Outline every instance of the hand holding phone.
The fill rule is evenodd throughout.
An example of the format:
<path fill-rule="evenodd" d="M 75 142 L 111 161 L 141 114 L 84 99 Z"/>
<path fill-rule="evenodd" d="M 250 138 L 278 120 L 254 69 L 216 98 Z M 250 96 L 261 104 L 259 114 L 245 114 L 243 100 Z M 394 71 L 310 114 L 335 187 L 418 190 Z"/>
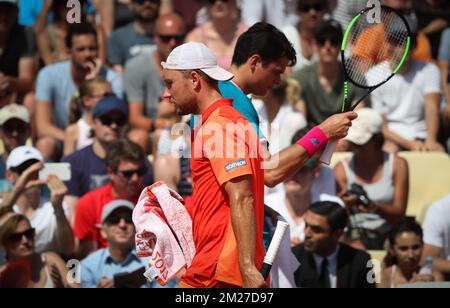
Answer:
<path fill-rule="evenodd" d="M 47 163 L 43 165 L 45 166 L 44 167 L 39 173 L 39 180 L 46 181 L 49 176 L 53 175 L 59 178 L 61 181 L 66 182 L 71 180 L 71 167 L 70 163 Z"/>

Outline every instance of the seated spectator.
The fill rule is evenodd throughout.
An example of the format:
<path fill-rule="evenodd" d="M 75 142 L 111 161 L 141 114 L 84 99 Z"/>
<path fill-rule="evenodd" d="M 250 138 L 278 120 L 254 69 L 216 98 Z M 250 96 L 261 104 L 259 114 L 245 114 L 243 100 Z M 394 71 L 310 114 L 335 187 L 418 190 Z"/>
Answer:
<path fill-rule="evenodd" d="M 29 219 L 32 227 L 35 228 L 36 234 L 35 248 L 37 252 L 55 251 L 65 256 L 69 256 L 73 253 L 74 247 L 74 239 L 73 232 L 66 214 L 63 204 L 63 199 L 67 192 L 67 188 L 64 184 L 58 177 L 51 175 L 45 180 L 38 180 L 38 173 L 43 167 L 43 158 L 37 150 L 28 146 L 19 147 L 12 151 L 7 161 L 7 168 L 6 177 L 14 187 L 11 193 L 7 194 L 1 204 L 2 211 L 8 209 L 24 215 Z M 40 189 L 43 184 L 47 186 L 51 194 L 50 200 L 42 197 Z"/>
<path fill-rule="evenodd" d="M 34 38 L 24 27 L 18 24 L 18 0 L 12 1 L 0 1 L 0 100 L 13 94 L 22 96 L 32 89 L 36 73 L 35 45 Z M 17 97 L 15 101 L 21 101 Z"/>
<path fill-rule="evenodd" d="M 186 42 L 200 42 L 209 47 L 217 58 L 218 65 L 226 69 L 230 69 L 235 48 L 238 39 L 248 28 L 247 26 L 240 22 L 240 19 L 236 2 L 236 0 L 229 0 L 225 1 L 217 0 L 207 1 L 207 7 L 210 18 L 210 20 L 191 31 L 186 38 Z"/>
<path fill-rule="evenodd" d="M 341 111 L 341 107 L 339 103 L 343 97 L 343 93 L 344 73 L 342 68 L 342 64 L 338 61 L 338 57 L 343 36 L 343 31 L 339 24 L 335 21 L 330 20 L 320 24 L 316 30 L 316 49 L 319 55 L 319 60 L 317 63 L 307 67 L 295 73 L 294 77 L 300 83 L 302 100 L 306 103 L 306 116 L 308 125 L 313 126 L 319 125 L 328 117 Z M 365 95 L 364 91 L 349 84 L 349 101 L 354 101 Z"/>
<path fill-rule="evenodd" d="M 185 28 L 183 20 L 177 15 L 173 14 L 169 14 L 159 17 L 156 23 L 154 37 L 157 48 L 150 53 L 144 53 L 132 59 L 127 63 L 124 74 L 124 81 L 127 98 L 130 104 L 130 112 L 129 119 L 131 127 L 142 130 L 147 135 L 157 129 L 163 129 L 168 127 L 168 122 L 158 118 L 158 106 L 159 100 L 164 92 L 164 82 L 162 78 L 162 71 L 161 62 L 165 61 L 174 48 L 183 43 L 185 35 Z"/>
<path fill-rule="evenodd" d="M 118 97 L 122 97 L 122 83 L 121 76 L 101 65 L 98 56 L 97 33 L 89 24 L 74 24 L 69 27 L 66 39 L 66 43 L 71 55 L 70 60 L 50 65 L 41 70 L 38 76 L 36 88 L 36 99 L 37 101 L 36 112 L 40 116 L 36 118 L 38 131 L 40 139 L 37 144 L 37 146 L 48 160 L 56 160 L 57 156 L 61 156 L 62 152 L 62 143 L 64 139 L 64 131 L 67 127 L 69 123 L 70 106 L 70 100 L 75 94 L 79 86 L 87 80 L 100 76 L 105 77 L 112 86 L 114 92 Z"/>
<path fill-rule="evenodd" d="M 348 218 L 346 211 L 338 204 L 330 202 L 320 202 L 312 205 L 310 210 L 306 213 L 305 220 L 305 240 L 304 244 L 293 248 L 293 253 L 301 264 L 300 268 L 294 274 L 297 286 L 303 288 L 371 288 L 375 286 L 374 282 L 369 281 L 370 273 L 372 269 L 369 262 L 371 257 L 366 253 L 355 249 L 338 242 L 344 233 Z"/>
<path fill-rule="evenodd" d="M 424 239 L 425 245 L 422 260 L 423 263 L 428 257 L 433 257 L 433 267 L 435 270 L 445 274 L 448 281 L 450 281 L 450 195 L 433 203 L 428 211 L 423 225 L 424 233 Z"/>
<path fill-rule="evenodd" d="M 446 102 L 443 113 L 443 122 L 444 138 L 444 142 L 447 146 L 447 150 L 450 154 L 450 69 L 450 27 L 443 32 L 442 36 L 440 49 L 438 59 L 438 64 L 441 72 L 441 76 L 442 86 L 445 97 L 444 102 Z"/>
<path fill-rule="evenodd" d="M 5 288 L 78 288 L 79 284 L 70 283 L 66 278 L 68 275 L 68 270 L 64 261 L 58 255 L 53 252 L 48 252 L 40 253 L 35 250 L 35 239 L 36 231 L 26 216 L 19 214 L 9 213 L 0 217 L 0 244 L 6 253 L 7 266 L 0 272 L 0 287 Z"/>
<path fill-rule="evenodd" d="M 283 0 L 279 1 L 265 0 L 242 0 L 241 9 L 243 22 L 250 27 L 259 22 L 266 22 L 273 25 L 279 29 L 288 25 L 295 25 L 298 21 L 298 16 L 295 14 L 297 3 L 303 0 Z"/>
<path fill-rule="evenodd" d="M 382 148 L 384 141 L 382 132 L 383 119 L 379 113 L 371 109 L 364 108 L 358 111 L 359 117 L 353 123 L 346 140 L 350 142 L 354 154 L 352 158 L 339 163 L 335 168 L 338 190 L 338 194 L 344 201 L 348 211 L 352 214 L 350 228 L 350 240 L 359 242 L 367 249 L 382 249 L 389 233 L 390 226 L 402 220 L 405 216 L 408 198 L 409 186 L 409 172 L 406 160 L 395 155 L 384 152 Z"/>
<path fill-rule="evenodd" d="M 380 288 L 395 288 L 401 285 L 410 284 L 420 282 L 431 282 L 440 280 L 442 276 L 438 273 L 430 274 L 424 274 L 421 270 L 420 264 L 423 251 L 423 232 L 421 226 L 415 222 L 406 220 L 392 231 L 389 238 L 390 244 L 388 255 L 385 260 L 386 269 L 382 273 Z"/>
<path fill-rule="evenodd" d="M 30 121 L 30 117 L 26 108 L 20 105 L 15 104 L 11 104 L 4 107 L 0 110 L 0 138 L 4 147 L 4 151 L 0 158 L 0 193 L 10 192 L 12 188 L 11 183 L 5 178 L 6 168 L 6 162 L 11 152 L 16 148 L 25 145 L 27 140 L 31 136 Z"/>
<path fill-rule="evenodd" d="M 62 160 L 68 162 L 72 165 L 72 179 L 66 183 L 69 190 L 66 201 L 74 211 L 79 198 L 91 191 L 101 187 L 110 182 L 110 178 L 108 175 L 106 160 L 110 145 L 124 137 L 124 132 L 128 117 L 128 108 L 125 102 L 113 96 L 109 96 L 100 100 L 93 109 L 93 114 L 94 124 L 93 128 L 94 134 L 94 141 L 92 145 L 75 152 Z M 147 160 L 146 183 L 152 183 L 152 168 Z"/>
<path fill-rule="evenodd" d="M 154 32 L 155 22 L 158 16 L 161 2 L 161 0 L 130 0 L 130 6 L 131 10 L 135 15 L 134 21 L 131 23 L 114 31 L 108 39 L 107 42 L 107 61 L 113 67 L 116 72 L 123 73 L 126 62 L 132 58 L 140 54 L 145 50 L 149 50 L 154 44 L 153 36 Z"/>
<path fill-rule="evenodd" d="M 76 207 L 74 227 L 75 236 L 79 242 L 77 253 L 79 256 L 84 257 L 98 249 L 107 247 L 107 242 L 105 238 L 101 236 L 98 226 L 102 224 L 102 219 L 101 214 L 105 206 L 110 202 L 119 199 L 131 201 L 135 205 L 144 187 L 145 176 L 148 172 L 147 161 L 144 153 L 138 145 L 126 140 L 120 140 L 110 145 L 105 161 L 111 183 L 88 193 L 80 199 Z"/>
<path fill-rule="evenodd" d="M 383 131 L 385 137 L 387 142 L 384 149 L 389 152 L 396 152 L 404 150 L 415 151 L 444 151 L 443 146 L 438 141 L 440 106 L 441 99 L 440 76 L 438 68 L 434 64 L 421 62 L 412 59 L 412 53 L 409 53 L 403 66 L 399 73 L 381 88 L 374 91 L 371 96 L 372 105 L 374 109 L 383 114 L 386 119 L 387 124 Z M 390 65 L 388 61 L 384 61 L 367 73 L 366 77 L 369 82 L 375 77 L 376 73 L 380 66 L 386 66 Z M 411 43 L 412 48 L 416 45 L 416 41 L 413 36 Z"/>
<path fill-rule="evenodd" d="M 135 205 L 130 202 L 125 200 L 116 200 L 105 205 L 99 213 L 101 217 L 101 235 L 107 242 L 107 247 L 99 250 L 84 259 L 81 263 L 81 286 L 84 288 L 117 288 L 122 287 L 135 288 L 144 287 L 148 288 L 153 286 L 145 280 L 143 273 L 148 265 L 148 260 L 137 257 L 135 249 L 135 229 L 132 219 L 132 213 Z M 130 274 L 141 269 L 141 273 L 135 275 L 141 278 L 129 285 L 125 286 L 115 285 L 114 276 L 120 274 Z"/>
<path fill-rule="evenodd" d="M 297 64 L 293 67 L 293 71 L 297 71 L 316 62 L 318 58 L 317 51 L 314 47 L 315 45 L 315 29 L 323 20 L 325 15 L 329 9 L 327 0 L 308 0 L 306 1 L 302 0 L 297 2 L 297 11 L 300 21 L 295 27 L 293 24 L 282 29 L 288 39 L 292 43 L 297 54 Z"/>
<path fill-rule="evenodd" d="M 63 156 L 67 156 L 78 150 L 80 150 L 92 144 L 94 139 L 92 129 L 94 123 L 92 111 L 98 101 L 104 97 L 113 95 L 110 83 L 103 77 L 100 76 L 86 81 L 80 86 L 79 90 L 72 99 L 70 103 L 70 111 L 69 120 L 70 124 L 65 131 L 64 146 Z"/>

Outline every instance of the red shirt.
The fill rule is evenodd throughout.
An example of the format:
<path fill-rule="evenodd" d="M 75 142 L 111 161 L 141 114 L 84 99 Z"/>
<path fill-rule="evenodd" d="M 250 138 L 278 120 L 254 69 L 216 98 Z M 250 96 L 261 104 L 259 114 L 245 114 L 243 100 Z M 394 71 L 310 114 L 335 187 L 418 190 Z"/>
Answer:
<path fill-rule="evenodd" d="M 74 229 L 74 234 L 76 238 L 80 240 L 93 241 L 97 242 L 99 249 L 107 247 L 107 241 L 101 235 L 100 231 L 102 223 L 101 218 L 104 206 L 113 201 L 121 198 L 114 197 L 112 193 L 112 184 L 107 185 L 90 192 L 85 195 L 78 201 L 75 214 Z M 137 198 L 133 198 L 132 200 L 128 200 L 135 204 L 138 202 Z"/>
<path fill-rule="evenodd" d="M 201 127 L 196 129 L 192 138 L 192 150 L 191 167 L 194 184 L 194 192 L 188 206 L 193 222 L 193 229 L 196 253 L 192 264 L 181 281 L 193 287 L 215 286 L 214 281 L 235 286 L 242 286 L 242 279 L 239 268 L 237 245 L 231 221 L 230 205 L 223 185 L 231 180 L 246 175 L 252 177 L 256 231 L 256 246 L 255 263 L 258 268 L 262 266 L 265 253 L 263 245 L 264 201 L 264 174 L 261 168 L 262 159 L 259 154 L 259 140 L 253 127 L 239 112 L 232 107 L 232 100 L 225 99 L 217 102 L 210 106 L 202 116 L 202 122 Z"/>

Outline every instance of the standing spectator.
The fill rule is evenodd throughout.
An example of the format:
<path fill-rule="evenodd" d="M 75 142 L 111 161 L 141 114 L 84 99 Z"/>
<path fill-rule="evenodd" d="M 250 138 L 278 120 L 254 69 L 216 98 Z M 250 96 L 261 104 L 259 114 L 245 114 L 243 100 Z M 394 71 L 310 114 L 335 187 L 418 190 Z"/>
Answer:
<path fill-rule="evenodd" d="M 322 22 L 316 29 L 316 46 L 319 56 L 319 61 L 295 73 L 294 78 L 300 83 L 302 100 L 306 103 L 306 116 L 308 125 L 313 126 L 317 125 L 322 122 L 328 117 L 339 112 L 341 108 L 339 102 L 342 102 L 344 93 L 343 85 L 344 79 L 344 73 L 342 68 L 342 64 L 338 61 L 338 57 L 343 37 L 343 32 L 341 26 L 336 21 L 331 20 Z M 349 101 L 354 102 L 365 94 L 361 89 L 355 87 L 349 84 Z"/>
<path fill-rule="evenodd" d="M 24 146 L 27 140 L 31 136 L 30 119 L 29 113 L 26 108 L 20 105 L 15 104 L 11 104 L 4 107 L 0 110 L 0 138 L 3 143 L 4 151 L 0 158 L 0 193 L 4 193 L 9 191 L 13 188 L 5 176 L 6 170 L 6 162 L 11 152 L 17 147 Z"/>
<path fill-rule="evenodd" d="M 282 29 L 288 39 L 292 43 L 297 54 L 297 64 L 293 68 L 294 71 L 298 71 L 306 66 L 310 65 L 318 59 L 317 51 L 314 47 L 316 33 L 315 28 L 323 21 L 325 14 L 329 11 L 328 0 L 308 0 L 306 1 L 300 0 L 297 5 L 297 13 L 300 18 L 300 22 L 295 26 L 292 24 Z"/>
<path fill-rule="evenodd" d="M 7 170 L 6 177 L 14 187 L 10 194 L 6 195 L 1 204 L 1 208 L 11 209 L 26 216 L 30 221 L 32 226 L 36 231 L 36 252 L 52 251 L 56 251 L 66 256 L 70 256 L 73 252 L 74 248 L 74 239 L 73 232 L 63 206 L 63 199 L 67 192 L 67 188 L 64 184 L 58 177 L 51 175 L 44 181 L 38 179 L 38 173 L 43 167 L 43 159 L 40 153 L 34 148 L 23 146 L 12 151 L 7 161 Z M 51 198 L 48 200 L 41 196 L 40 186 L 47 185 L 51 193 Z"/>
<path fill-rule="evenodd" d="M 108 173 L 111 183 L 88 193 L 80 199 L 76 208 L 74 228 L 75 236 L 79 242 L 77 250 L 78 255 L 83 257 L 101 248 L 105 248 L 107 245 L 106 239 L 100 235 L 100 230 L 96 227 L 102 224 L 102 218 L 101 214 L 105 206 L 110 202 L 118 199 L 127 200 L 135 204 L 137 203 L 139 196 L 144 187 L 144 181 L 147 170 L 145 155 L 138 145 L 126 140 L 120 140 L 110 146 L 106 159 L 106 164 L 108 169 Z"/>
<path fill-rule="evenodd" d="M 26 216 L 18 214 L 8 213 L 0 218 L 0 245 L 4 248 L 6 253 L 7 265 L 4 269 L 0 271 L 0 283 L 1 287 L 44 288 L 79 288 L 78 284 L 69 283 L 66 277 L 68 277 L 68 270 L 64 261 L 56 254 L 52 252 L 46 252 L 42 253 L 35 250 L 35 241 L 36 231 Z"/>
<path fill-rule="evenodd" d="M 134 206 L 131 202 L 124 200 L 116 200 L 105 205 L 99 213 L 101 217 L 100 230 L 101 236 L 107 241 L 107 247 L 97 251 L 85 258 L 81 263 L 81 286 L 84 288 L 110 288 L 119 287 L 114 285 L 114 275 L 120 274 L 131 273 L 141 269 L 143 273 L 137 274 L 141 279 L 129 286 L 134 288 L 145 287 L 150 287 L 143 274 L 148 263 L 146 259 L 139 258 L 136 254 L 135 249 L 135 229 L 132 219 L 132 214 Z"/>
<path fill-rule="evenodd" d="M 390 227 L 403 219 L 406 212 L 409 188 L 409 174 L 407 161 L 395 155 L 384 152 L 383 147 L 384 139 L 382 133 L 383 120 L 381 114 L 371 109 L 364 108 L 357 111 L 359 117 L 353 123 L 346 140 L 350 142 L 354 155 L 350 160 L 344 160 L 335 167 L 335 171 L 338 189 L 338 194 L 344 201 L 348 210 L 352 215 L 350 228 L 351 232 L 350 240 L 360 240 L 366 249 L 382 249 L 389 233 Z M 354 184 L 360 185 L 361 189 L 355 189 Z"/>
<path fill-rule="evenodd" d="M 144 53 L 130 60 L 126 66 L 124 76 L 124 81 L 127 98 L 130 104 L 130 112 L 129 119 L 131 127 L 145 131 L 146 135 L 155 130 L 167 128 L 167 122 L 158 118 L 158 103 L 164 91 L 164 83 L 162 79 L 162 71 L 161 62 L 165 61 L 173 49 L 183 43 L 185 35 L 185 28 L 183 20 L 177 15 L 173 14 L 169 14 L 159 17 L 156 23 L 154 37 L 157 47 L 151 54 Z"/>
<path fill-rule="evenodd" d="M 154 33 L 155 22 L 158 16 L 161 0 L 131 0 L 130 7 L 135 16 L 134 21 L 126 26 L 118 29 L 112 33 L 107 42 L 107 59 L 109 64 L 112 65 L 115 71 L 121 73 L 123 72 L 126 62 L 133 57 L 137 56 L 145 50 L 154 45 L 153 35 Z"/>
<path fill-rule="evenodd" d="M 424 231 L 424 240 L 425 244 L 422 261 L 423 263 L 429 257 L 433 257 L 433 268 L 438 271 L 445 274 L 448 280 L 450 276 L 450 195 L 449 195 L 433 203 L 428 211 L 423 225 Z"/>
<path fill-rule="evenodd" d="M 244 23 L 249 26 L 253 26 L 255 23 L 262 22 L 270 23 L 279 28 L 289 25 L 295 25 L 298 21 L 298 17 L 295 13 L 297 3 L 302 0 L 281 0 L 277 1 L 267 0 L 242 0 L 242 18 Z"/>
<path fill-rule="evenodd" d="M 80 150 L 92 144 L 94 139 L 92 128 L 94 123 L 92 111 L 98 101 L 104 97 L 114 95 L 112 92 L 112 88 L 108 81 L 103 77 L 100 76 L 86 81 L 80 86 L 79 90 L 72 99 L 70 103 L 70 113 L 69 118 L 70 126 L 68 126 L 65 132 L 63 156 L 67 156 L 78 150 Z"/>
<path fill-rule="evenodd" d="M 64 139 L 64 131 L 69 123 L 70 106 L 70 101 L 77 91 L 77 88 L 86 80 L 101 76 L 105 77 L 112 86 L 114 92 L 118 97 L 122 97 L 122 81 L 121 76 L 109 69 L 101 65 L 98 56 L 97 32 L 88 24 L 73 24 L 69 28 L 66 40 L 67 46 L 71 53 L 71 58 L 70 60 L 50 65 L 41 70 L 38 76 L 36 88 L 36 98 L 37 102 L 36 113 L 40 115 L 36 118 L 38 131 L 40 139 L 37 144 L 37 146 L 46 158 L 53 160 L 62 154 L 62 143 Z"/>
<path fill-rule="evenodd" d="M 210 21 L 206 22 L 190 32 L 186 38 L 186 42 L 199 42 L 203 43 L 212 50 L 217 59 L 219 66 L 226 69 L 230 68 L 234 51 L 237 41 L 241 34 L 247 30 L 247 26 L 240 22 L 240 17 L 236 3 L 236 0 L 229 0 L 225 1 L 221 0 L 211 0 L 207 2 L 207 7 L 210 18 Z"/>
<path fill-rule="evenodd" d="M 413 60 L 413 55 L 409 53 L 401 70 L 386 84 L 372 93 L 371 98 L 373 108 L 385 116 L 387 123 L 383 133 L 387 142 L 385 149 L 390 152 L 395 152 L 403 150 L 416 151 L 444 151 L 443 146 L 438 141 L 438 136 L 440 121 L 441 86 L 439 69 L 433 64 Z M 375 78 L 376 72 L 381 67 L 390 65 L 388 60 L 379 64 L 367 73 L 366 77 L 370 84 L 374 84 L 371 80 Z M 413 36 L 410 44 L 413 49 L 416 45 L 416 41 Z M 401 48 L 395 45 L 391 48 Z"/>
<path fill-rule="evenodd" d="M 356 250 L 339 242 L 340 239 L 344 232 L 348 219 L 346 211 L 340 205 L 330 202 L 320 202 L 312 205 L 310 210 L 306 213 L 305 220 L 305 243 L 299 246 L 293 248 L 293 253 L 301 264 L 295 275 L 297 287 L 308 288 L 371 288 L 376 285 L 368 280 L 369 274 L 372 269 L 369 265 L 370 256 L 362 251 Z"/>
<path fill-rule="evenodd" d="M 18 24 L 18 0 L 2 0 L 0 3 L 0 100 L 12 94 L 25 94 L 32 89 L 33 83 L 35 79 L 36 70 L 35 47 L 34 37 L 22 26 Z"/>
<path fill-rule="evenodd" d="M 389 237 L 390 246 L 388 255 L 385 259 L 386 269 L 382 272 L 380 288 L 395 288 L 401 285 L 410 284 L 420 282 L 431 282 L 440 280 L 442 276 L 438 273 L 428 274 L 425 275 L 420 273 L 420 264 L 423 251 L 423 232 L 421 226 L 415 222 L 406 220 L 393 230 Z"/>

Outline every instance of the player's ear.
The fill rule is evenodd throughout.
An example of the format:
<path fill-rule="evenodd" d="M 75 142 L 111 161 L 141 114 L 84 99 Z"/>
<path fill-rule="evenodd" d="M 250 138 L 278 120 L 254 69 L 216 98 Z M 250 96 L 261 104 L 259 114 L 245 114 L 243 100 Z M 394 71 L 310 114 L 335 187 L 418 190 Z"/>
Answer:
<path fill-rule="evenodd" d="M 262 66 L 262 59 L 260 55 L 256 54 L 254 55 L 253 55 L 249 58 L 248 63 L 253 73 L 255 71 L 258 66 Z"/>

